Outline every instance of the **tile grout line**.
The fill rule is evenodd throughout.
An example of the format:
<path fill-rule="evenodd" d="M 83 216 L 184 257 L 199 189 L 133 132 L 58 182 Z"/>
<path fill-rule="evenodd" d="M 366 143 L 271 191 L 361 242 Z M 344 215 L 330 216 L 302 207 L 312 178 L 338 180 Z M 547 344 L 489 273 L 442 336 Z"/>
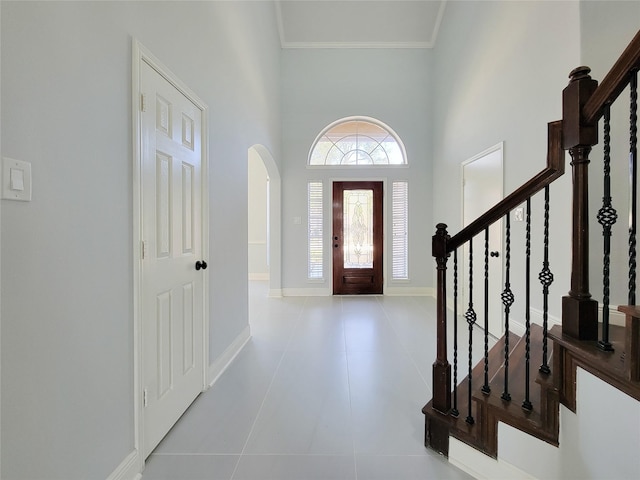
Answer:
<path fill-rule="evenodd" d="M 208 478 L 212 475 L 225 473 L 224 479 L 263 479 L 270 473 L 281 480 L 307 478 L 352 480 L 375 478 L 406 480 L 413 478 L 431 478 L 435 472 L 437 478 L 462 479 L 461 474 L 444 459 L 431 452 L 426 455 L 410 445 L 417 445 L 416 429 L 403 428 L 401 432 L 381 426 L 389 435 L 379 437 L 392 449 L 382 448 L 377 443 L 369 446 L 369 440 L 380 434 L 380 428 L 369 425 L 371 417 L 362 415 L 371 406 L 387 404 L 376 402 L 377 390 L 369 390 L 368 385 L 384 386 L 387 382 L 378 370 L 360 370 L 362 360 L 381 356 L 382 365 L 397 358 L 409 356 L 410 360 L 404 367 L 384 369 L 392 382 L 398 371 L 424 364 L 420 359 L 421 341 L 415 342 L 414 327 L 420 326 L 424 316 L 429 316 L 428 305 L 417 297 L 406 297 L 406 302 L 382 297 L 363 302 L 344 296 L 333 297 L 335 302 L 315 301 L 315 297 L 306 295 L 292 302 L 257 303 L 253 320 L 264 327 L 267 334 L 273 325 L 270 319 L 287 321 L 268 338 L 269 366 L 259 378 L 261 389 L 253 394 L 251 404 L 239 413 L 246 418 L 244 426 L 245 443 L 237 437 L 235 453 L 215 449 L 197 453 L 198 448 L 188 448 L 181 453 L 152 453 L 157 459 L 154 470 L 148 470 L 149 480 L 164 478 Z M 297 356 L 312 346 L 327 344 L 330 348 L 317 350 L 317 361 L 322 362 L 337 353 L 345 356 L 345 363 L 324 372 L 346 372 L 348 405 L 340 400 L 343 421 L 351 421 L 348 430 L 336 423 L 343 436 L 351 432 L 352 448 L 345 445 L 334 453 L 320 450 L 316 453 L 294 447 L 295 453 L 273 446 L 269 434 L 273 427 L 271 407 L 279 396 L 293 354 Z M 350 323 L 355 320 L 375 321 L 376 342 L 360 339 L 361 322 Z M 392 394 L 402 400 L 405 385 L 411 392 L 419 377 L 424 382 L 428 369 L 410 382 L 400 382 Z M 308 330 L 310 316 L 321 321 L 332 318 L 338 322 L 324 328 Z M 394 435 L 403 444 L 408 435 L 415 441 L 397 449 Z M 222 432 L 237 430 L 236 422 L 231 420 Z M 397 348 L 384 350 L 389 342 L 395 343 L 404 339 Z M 343 342 L 342 352 L 338 352 L 336 340 Z M 288 424 L 290 417 L 285 413 L 281 420 Z M 355 409 L 363 421 L 355 421 Z M 410 419 L 405 413 L 399 420 Z M 370 374 L 375 383 L 367 382 Z M 399 406 L 391 401 L 392 410 Z M 252 448 L 247 448 L 256 435 Z M 259 404 L 256 397 L 263 396 Z M 391 331 L 384 332 L 391 325 Z"/>
<path fill-rule="evenodd" d="M 328 457 L 332 458 L 337 457 L 350 457 L 352 454 L 322 453 L 244 453 L 243 456 L 265 457 L 269 456 L 278 457 Z M 174 456 L 179 457 L 183 456 L 186 457 L 190 456 L 213 457 L 219 456 L 220 457 L 233 457 L 238 456 L 241 454 L 233 453 L 195 453 L 178 452 L 176 453 L 154 453 L 151 455 L 160 457 L 161 456 L 170 457 Z M 379 455 L 382 456 L 388 456 L 392 457 L 397 456 L 421 456 L 419 455 Z"/>
<path fill-rule="evenodd" d="M 245 454 L 245 450 L 254 431 L 255 426 L 262 411 L 267 398 L 272 389 L 273 384 L 282 364 L 283 360 L 289 349 L 293 336 L 294 331 L 299 327 L 300 322 L 299 322 L 308 300 L 308 296 L 306 296 L 297 316 L 298 321 L 297 321 L 294 329 L 292 329 L 277 366 L 274 372 L 268 387 L 262 400 L 261 404 L 255 417 L 250 430 L 247 436 L 247 438 L 240 453 L 232 474 L 229 480 L 234 480 L 240 462 Z"/>
<path fill-rule="evenodd" d="M 342 296 L 340 299 L 341 305 L 341 320 L 342 324 L 344 345 L 345 359 L 347 371 L 347 383 L 349 395 L 349 399 L 350 419 L 352 439 L 353 457 L 353 464 L 355 477 L 353 479 L 358 480 L 358 473 L 356 453 L 356 444 L 355 425 L 353 411 L 351 379 L 351 375 L 349 367 L 349 358 L 346 328 L 344 318 L 344 304 Z"/>
<path fill-rule="evenodd" d="M 432 388 L 427 381 L 423 375 L 420 369 L 416 360 L 409 350 L 404 344 L 401 340 L 397 330 L 394 325 L 387 310 L 384 305 L 380 304 L 380 306 L 384 314 L 400 345 L 402 349 L 406 355 L 410 360 L 417 372 L 420 377 L 428 389 L 430 394 L 432 395 Z M 377 302 L 381 303 L 380 300 Z"/>

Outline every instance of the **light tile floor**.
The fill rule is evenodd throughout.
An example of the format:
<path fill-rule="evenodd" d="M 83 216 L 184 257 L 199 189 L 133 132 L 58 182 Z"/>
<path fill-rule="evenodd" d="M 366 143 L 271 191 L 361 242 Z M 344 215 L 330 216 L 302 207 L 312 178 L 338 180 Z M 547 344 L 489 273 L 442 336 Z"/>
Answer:
<path fill-rule="evenodd" d="M 431 369 L 435 354 L 434 300 L 424 297 L 348 296 L 268 298 L 266 282 L 250 282 L 249 308 L 252 339 L 211 389 L 200 395 L 147 461 L 142 480 L 253 480 L 355 479 L 360 480 L 467 479 L 472 478 L 423 446 L 424 418 L 420 409 L 430 399 Z"/>

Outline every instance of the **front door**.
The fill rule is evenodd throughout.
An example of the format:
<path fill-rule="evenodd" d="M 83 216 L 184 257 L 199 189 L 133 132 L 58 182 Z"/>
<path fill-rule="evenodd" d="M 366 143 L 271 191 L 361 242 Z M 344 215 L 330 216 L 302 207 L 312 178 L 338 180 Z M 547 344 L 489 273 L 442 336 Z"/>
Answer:
<path fill-rule="evenodd" d="M 203 333 L 205 264 L 203 259 L 202 198 L 203 185 L 201 131 L 204 112 L 147 62 L 142 60 L 140 64 L 141 111 L 140 118 L 141 148 L 142 232 L 143 245 L 141 299 L 142 317 L 141 323 L 142 355 L 141 371 L 143 390 L 143 456 L 148 456 L 202 390 L 204 381 Z"/>
<path fill-rule="evenodd" d="M 382 266 L 383 254 L 383 182 L 333 182 L 333 234 L 332 238 L 333 254 L 333 294 L 383 294 L 383 270 Z"/>

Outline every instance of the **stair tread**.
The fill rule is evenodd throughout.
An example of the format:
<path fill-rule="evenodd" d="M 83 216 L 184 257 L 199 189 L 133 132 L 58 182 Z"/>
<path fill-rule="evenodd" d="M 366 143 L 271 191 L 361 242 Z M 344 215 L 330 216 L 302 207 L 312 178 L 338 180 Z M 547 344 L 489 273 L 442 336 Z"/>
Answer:
<path fill-rule="evenodd" d="M 497 420 L 517 427 L 528 432 L 542 435 L 546 438 L 553 437 L 553 433 L 546 432 L 545 423 L 541 406 L 543 389 L 552 388 L 551 375 L 544 374 L 539 372 L 539 367 L 542 363 L 542 354 L 543 331 L 542 327 L 532 323 L 530 331 L 530 355 L 529 364 L 530 370 L 529 393 L 529 400 L 532 407 L 530 411 L 523 408 L 523 403 L 526 396 L 526 356 L 526 337 L 519 342 L 511 353 L 509 369 L 509 392 L 511 396 L 511 401 L 506 401 L 501 398 L 504 384 L 504 376 L 498 376 L 490 384 L 491 392 L 488 396 L 477 392 L 474 397 L 478 401 L 483 402 Z"/>
<path fill-rule="evenodd" d="M 501 369 L 504 361 L 503 356 L 505 341 L 503 336 L 489 351 L 489 378 L 493 378 Z M 458 412 L 465 412 L 465 417 L 468 410 L 468 374 L 458 384 Z M 484 358 L 472 369 L 472 389 L 476 389 L 484 383 Z M 519 340 L 520 337 L 512 333 L 510 334 Z"/>
<path fill-rule="evenodd" d="M 510 347 L 509 356 L 509 391 L 512 401 L 504 401 L 501 397 L 504 387 L 504 359 L 505 337 L 500 339 L 489 352 L 488 372 L 490 393 L 484 394 L 481 390 L 484 384 L 484 358 L 480 360 L 472 370 L 472 400 L 471 413 L 476 423 L 487 421 L 480 418 L 484 413 L 496 423 L 500 421 L 511 425 L 557 446 L 557 433 L 545 425 L 544 412 L 541 411 L 541 398 L 550 390 L 555 392 L 552 376 L 540 373 L 539 368 L 542 362 L 542 327 L 532 323 L 530 333 L 530 376 L 529 397 L 533 407 L 531 411 L 524 410 L 521 405 L 525 395 L 525 374 L 526 362 L 525 358 L 526 338 L 509 332 Z M 450 435 L 494 457 L 498 438 L 492 439 L 482 438 L 482 430 L 478 425 L 466 423 L 469 408 L 468 391 L 468 375 L 457 386 L 459 417 L 439 415 L 438 420 L 447 422 L 450 427 Z M 422 410 L 426 414 L 435 415 L 430 403 Z M 549 363 L 551 359 L 551 343 L 549 343 Z"/>
<path fill-rule="evenodd" d="M 577 340 L 563 333 L 560 325 L 553 327 L 550 331 L 550 336 L 557 342 L 565 347 L 576 351 L 580 357 L 588 360 L 592 363 L 603 366 L 601 368 L 608 371 L 612 375 L 622 378 L 625 376 L 624 369 L 625 328 L 617 325 L 610 325 L 610 342 L 614 349 L 613 355 L 598 348 L 597 342 Z"/>
<path fill-rule="evenodd" d="M 433 415 L 437 415 L 440 421 L 446 422 L 450 425 L 451 433 L 454 437 L 483 451 L 483 444 L 478 434 L 479 429 L 475 428 L 475 424 L 470 424 L 466 421 L 468 414 L 469 407 L 468 396 L 468 374 L 458 384 L 457 394 L 458 396 L 457 409 L 459 413 L 458 416 L 450 415 L 446 416 L 432 409 L 430 401 L 423 409 L 423 413 Z M 489 378 L 493 378 L 502 368 L 504 361 L 504 353 L 505 339 L 503 335 L 489 351 Z M 484 379 L 484 358 L 472 369 L 472 387 L 474 390 L 483 385 Z M 478 416 L 477 405 L 472 400 L 471 415 L 475 420 Z M 510 331 L 510 342 L 516 343 L 519 342 L 521 337 Z"/>
<path fill-rule="evenodd" d="M 572 357 L 572 364 L 580 366 L 640 402 L 640 382 L 628 379 L 625 370 L 625 327 L 610 324 L 609 339 L 614 352 L 605 352 L 599 348 L 597 342 L 576 339 L 564 334 L 560 325 L 556 325 L 549 331 L 549 336 L 560 348 L 570 352 Z M 568 398 L 563 398 L 563 403 L 575 411 L 575 394 L 567 405 Z M 602 329 L 602 323 L 598 326 Z"/>
<path fill-rule="evenodd" d="M 515 346 L 510 353 L 509 360 L 509 392 L 513 402 L 521 403 L 525 397 L 525 381 L 526 361 L 525 357 L 526 343 L 525 336 Z M 532 324 L 530 338 L 530 379 L 534 380 L 539 376 L 543 378 L 545 382 L 548 376 L 540 373 L 539 368 L 542 363 L 542 327 L 536 324 Z M 501 392 L 496 396 L 500 397 L 504 388 L 504 369 L 501 366 L 500 375 L 496 375 L 490 383 L 492 394 L 496 391 Z M 535 387 L 540 382 L 530 382 L 530 400 L 534 405 L 539 402 L 535 393 L 540 389 Z"/>

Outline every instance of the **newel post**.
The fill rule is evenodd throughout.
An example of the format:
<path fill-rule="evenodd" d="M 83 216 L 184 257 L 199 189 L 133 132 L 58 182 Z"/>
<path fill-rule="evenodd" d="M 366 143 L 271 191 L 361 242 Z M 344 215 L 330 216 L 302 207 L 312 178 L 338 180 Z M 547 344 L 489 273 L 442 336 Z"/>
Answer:
<path fill-rule="evenodd" d="M 588 174 L 589 154 L 593 146 L 598 143 L 598 124 L 587 124 L 583 117 L 582 109 L 597 87 L 597 82 L 589 76 L 590 71 L 589 67 L 578 67 L 571 72 L 569 85 L 563 91 L 563 148 L 569 151 L 571 158 L 573 191 L 572 202 L 572 259 L 571 288 L 568 295 L 562 298 L 562 332 L 580 340 L 598 340 L 598 303 L 592 299 L 589 290 L 589 229 L 588 206 Z"/>
<path fill-rule="evenodd" d="M 446 224 L 441 223 L 436 226 L 436 232 L 432 239 L 432 254 L 436 261 L 437 267 L 436 301 L 437 331 L 437 352 L 436 359 L 433 365 L 433 394 L 432 407 L 441 413 L 448 414 L 451 408 L 451 366 L 448 361 L 447 355 L 446 280 L 446 265 L 448 257 L 447 248 L 448 237 Z"/>

